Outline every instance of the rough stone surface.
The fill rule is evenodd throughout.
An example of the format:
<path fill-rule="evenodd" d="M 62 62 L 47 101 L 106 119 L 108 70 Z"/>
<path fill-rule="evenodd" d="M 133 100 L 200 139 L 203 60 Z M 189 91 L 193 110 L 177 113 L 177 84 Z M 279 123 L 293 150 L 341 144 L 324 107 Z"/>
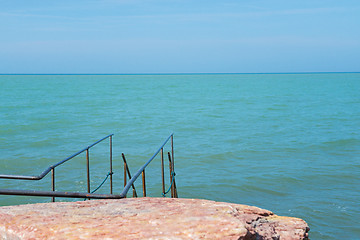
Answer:
<path fill-rule="evenodd" d="M 305 221 L 295 218 L 278 216 L 267 210 L 244 205 L 195 199 L 145 198 L 129 198 L 118 200 L 98 200 L 75 202 L 67 202 L 47 203 L 0 207 L 0 238 L 5 239 L 222 239 L 263 240 L 287 239 L 292 240 L 307 239 L 309 228 Z"/>

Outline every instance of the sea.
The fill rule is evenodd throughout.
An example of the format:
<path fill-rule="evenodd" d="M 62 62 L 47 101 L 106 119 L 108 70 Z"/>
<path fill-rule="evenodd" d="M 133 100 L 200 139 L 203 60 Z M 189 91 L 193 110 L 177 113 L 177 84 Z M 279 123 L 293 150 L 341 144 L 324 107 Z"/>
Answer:
<path fill-rule="evenodd" d="M 302 218 L 310 225 L 310 239 L 360 239 L 360 73 L 294 73 L 290 74 L 176 74 L 80 75 L 0 75 L 0 174 L 29 175 L 38 175 L 51 165 L 68 157 L 109 134 L 113 134 L 113 193 L 120 193 L 124 185 L 122 152 L 126 156 L 131 174 L 135 173 L 158 149 L 170 134 L 174 134 L 174 158 L 178 195 L 182 198 L 197 198 L 251 205 L 270 210 L 278 215 Z M 55 172 L 57 191 L 87 192 L 85 151 L 57 168 Z M 91 185 L 92 190 L 102 183 L 109 171 L 110 141 L 106 139 L 89 150 Z M 146 169 L 147 196 L 162 197 L 161 158 L 158 154 Z M 38 181 L 0 179 L 0 189 L 8 189 L 51 191 L 51 174 Z M 0 196 L 0 206 L 46 202 L 52 201 L 49 197 Z M 110 193 L 109 178 L 96 193 Z M 166 188 L 170 185 L 167 157 L 165 158 Z M 138 194 L 142 195 L 142 183 L 140 178 L 135 183 Z M 57 198 L 56 201 L 84 201 L 80 200 Z M 165 147 L 165 156 L 171 147 L 169 143 Z"/>

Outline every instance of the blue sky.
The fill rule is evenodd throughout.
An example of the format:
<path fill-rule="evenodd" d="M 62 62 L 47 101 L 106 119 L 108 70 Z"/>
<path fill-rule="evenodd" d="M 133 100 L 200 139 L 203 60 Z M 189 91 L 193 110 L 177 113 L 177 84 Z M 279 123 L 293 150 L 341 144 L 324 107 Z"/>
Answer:
<path fill-rule="evenodd" d="M 71 0 L 55 1 L 19 0 L 7 1 L 0 0 L 0 73 L 255 73 L 278 72 L 360 72 L 360 0 L 354 0 L 286 0 L 242 0 L 235 1 L 191 0 L 168 0 L 164 1 L 150 0 Z"/>

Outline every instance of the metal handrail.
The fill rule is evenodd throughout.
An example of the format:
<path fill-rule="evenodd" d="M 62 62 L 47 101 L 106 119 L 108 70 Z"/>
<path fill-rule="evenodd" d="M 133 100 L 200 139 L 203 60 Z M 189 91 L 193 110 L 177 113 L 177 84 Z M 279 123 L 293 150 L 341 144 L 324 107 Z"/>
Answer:
<path fill-rule="evenodd" d="M 29 196 L 50 197 L 55 197 L 76 198 L 83 198 L 104 199 L 118 199 L 123 198 L 122 196 L 114 194 L 99 194 L 89 193 L 69 192 L 49 191 L 26 190 L 24 190 L 2 189 L 0 189 L 1 195 L 8 195 Z"/>
<path fill-rule="evenodd" d="M 46 176 L 51 170 L 62 164 L 66 162 L 85 151 L 89 149 L 95 145 L 108 138 L 111 136 L 115 135 L 113 134 L 109 134 L 109 135 L 105 137 L 90 145 L 76 153 L 61 161 L 50 166 L 39 175 L 38 176 L 34 176 L 16 175 L 10 175 L 0 174 L 0 178 L 5 179 L 9 179 L 28 180 L 40 180 Z"/>
<path fill-rule="evenodd" d="M 90 195 L 90 181 L 89 158 L 89 149 L 99 143 L 108 138 L 110 139 L 110 173 L 109 171 L 110 179 L 110 194 L 112 194 L 112 173 L 113 175 L 112 168 L 112 136 L 115 134 L 110 134 L 106 136 L 83 149 L 59 162 L 52 165 L 43 171 L 40 175 L 36 176 L 14 175 L 7 175 L 1 174 L 0 178 L 5 179 L 28 180 L 40 180 L 46 176 L 51 170 L 52 174 L 52 192 L 32 191 L 22 190 L 16 191 L 18 190 L 13 190 L 1 189 L 0 194 L 6 195 L 17 195 L 40 196 L 52 196 L 52 201 L 54 202 L 56 196 L 59 196 L 60 192 L 55 192 L 55 168 L 70 160 L 80 154 L 86 151 L 87 169 L 87 193 L 83 193 Z M 79 195 L 79 193 L 73 193 L 65 192 L 63 196 L 71 197 L 75 197 Z M 95 193 L 92 198 L 98 198 Z M 8 193 L 13 192 L 13 194 Z"/>
<path fill-rule="evenodd" d="M 142 173 L 143 179 L 143 196 L 146 197 L 145 176 L 145 169 L 154 158 L 161 152 L 162 168 L 162 176 L 163 194 L 165 194 L 164 167 L 164 160 L 163 155 L 164 147 L 169 141 L 171 138 L 171 148 L 172 162 L 171 160 L 170 153 L 168 153 L 169 157 L 170 177 L 171 183 L 174 176 L 174 157 L 173 132 L 164 142 L 155 153 L 135 174 L 126 185 L 120 194 L 112 194 L 112 136 L 115 134 L 111 134 L 90 145 L 78 152 L 59 162 L 52 165 L 45 170 L 38 176 L 10 175 L 1 174 L 0 178 L 7 179 L 32 180 L 39 180 L 43 178 L 52 170 L 52 191 L 21 190 L 0 189 L 0 195 L 12 195 L 35 196 L 42 196 L 51 197 L 54 202 L 56 197 L 76 198 L 113 199 L 117 199 L 126 198 L 127 193 L 131 187 L 134 187 L 134 183 Z M 55 191 L 55 168 L 60 165 L 70 160 L 84 151 L 87 153 L 87 167 L 88 193 L 70 192 L 61 192 Z M 110 138 L 110 173 L 109 171 L 110 179 L 110 194 L 98 194 L 90 193 L 90 185 L 89 162 L 89 149 L 107 138 Z M 177 191 L 174 179 L 174 183 L 171 188 L 172 197 L 177 197 Z M 130 174 L 128 168 L 127 170 L 130 177 Z M 125 165 L 127 161 L 124 159 Z"/>
<path fill-rule="evenodd" d="M 164 147 L 171 138 L 172 142 L 172 156 L 174 156 L 173 139 L 173 132 L 164 142 L 158 149 L 150 159 L 141 167 L 139 169 L 129 181 L 120 194 L 120 196 L 124 197 L 125 198 L 130 188 L 140 175 L 140 174 L 144 173 L 145 168 L 146 168 L 151 161 L 155 158 L 160 151 L 164 151 L 163 150 Z"/>

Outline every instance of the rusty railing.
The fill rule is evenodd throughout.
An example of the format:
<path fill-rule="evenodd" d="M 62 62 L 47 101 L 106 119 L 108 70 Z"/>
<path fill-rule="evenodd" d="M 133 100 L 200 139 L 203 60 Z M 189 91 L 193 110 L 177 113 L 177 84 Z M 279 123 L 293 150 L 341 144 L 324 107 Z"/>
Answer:
<path fill-rule="evenodd" d="M 174 161 L 174 147 L 173 134 L 170 135 L 164 142 L 150 159 L 131 177 L 130 171 L 124 154 L 122 154 L 124 165 L 124 190 L 119 194 L 113 194 L 113 173 L 112 165 L 113 161 L 112 150 L 112 136 L 115 134 L 110 134 L 78 152 L 59 162 L 52 165 L 45 170 L 38 176 L 12 175 L 8 175 L 0 174 L 0 179 L 31 180 L 41 180 L 50 172 L 52 172 L 52 191 L 21 190 L 4 189 L 0 189 L 0 195 L 10 195 L 33 196 L 52 197 L 52 201 L 54 202 L 56 197 L 96 199 L 117 199 L 126 198 L 131 186 L 133 190 L 133 198 L 138 196 L 135 188 L 134 183 L 140 175 L 142 175 L 143 195 L 145 198 L 146 194 L 145 169 L 154 158 L 161 152 L 162 180 L 162 193 L 164 197 L 166 193 L 165 190 L 164 158 L 164 147 L 171 139 L 171 155 L 168 151 L 171 188 L 171 197 L 178 197 L 175 180 Z M 55 168 L 70 160 L 85 151 L 86 151 L 87 181 L 87 193 L 71 192 L 61 192 L 55 191 Z M 90 162 L 89 149 L 101 142 L 109 137 L 110 153 L 110 170 L 107 177 L 110 175 L 110 194 L 96 194 L 90 191 Z M 96 190 L 106 181 L 107 178 L 104 181 Z M 127 182 L 127 175 L 129 178 L 129 182 Z"/>
<path fill-rule="evenodd" d="M 145 170 L 146 168 L 153 159 L 160 153 L 161 155 L 162 177 L 162 193 L 165 197 L 165 185 L 164 162 L 164 148 L 170 139 L 171 145 L 171 156 L 169 151 L 168 153 L 169 163 L 170 176 L 171 188 L 171 197 L 176 198 L 178 197 L 176 185 L 174 177 L 175 176 L 174 161 L 174 137 L 172 133 L 158 149 L 150 159 L 135 173 L 133 177 L 131 176 L 126 159 L 123 153 L 122 156 L 124 163 L 124 188 L 120 195 L 126 197 L 131 186 L 133 190 L 133 197 L 137 197 L 137 193 L 135 188 L 134 183 L 140 175 L 142 175 L 142 179 L 143 197 L 146 197 L 146 191 Z M 129 177 L 129 182 L 127 182 L 127 174 Z"/>
<path fill-rule="evenodd" d="M 113 175 L 112 166 L 112 138 L 114 134 L 110 134 L 72 155 L 63 160 L 52 165 L 43 171 L 40 175 L 36 176 L 14 175 L 8 175 L 0 174 L 0 179 L 30 180 L 42 180 L 50 171 L 52 174 L 52 191 L 13 190 L 5 189 L 0 189 L 0 194 L 5 195 L 14 195 L 37 196 L 51 196 L 54 203 L 55 197 L 59 197 L 82 198 L 84 197 L 89 198 L 113 198 L 117 195 L 112 195 L 113 183 L 112 173 Z M 86 153 L 87 182 L 87 193 L 61 192 L 55 192 L 55 168 L 61 165 L 77 156 L 85 151 Z M 110 173 L 109 171 L 110 179 L 110 194 L 96 194 L 90 193 L 90 156 L 89 150 L 96 145 L 101 142 L 109 138 L 110 152 Z"/>

